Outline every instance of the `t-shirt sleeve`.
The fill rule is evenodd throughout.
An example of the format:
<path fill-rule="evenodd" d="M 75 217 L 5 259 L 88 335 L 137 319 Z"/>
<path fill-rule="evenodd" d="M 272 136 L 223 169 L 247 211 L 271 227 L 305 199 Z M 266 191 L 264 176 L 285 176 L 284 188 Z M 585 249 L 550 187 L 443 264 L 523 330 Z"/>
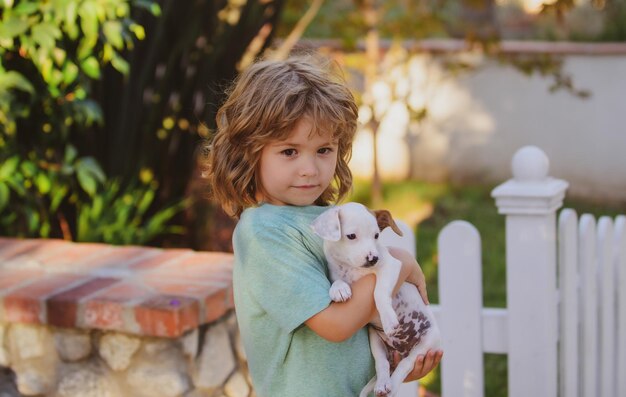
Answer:
<path fill-rule="evenodd" d="M 265 227 L 261 231 L 253 227 L 239 230 L 234 239 L 236 255 L 242 267 L 241 275 L 243 283 L 237 287 L 246 288 L 266 313 L 270 316 L 287 332 L 292 331 L 311 317 L 327 307 L 331 301 L 328 292 L 330 284 L 325 271 L 325 264 L 306 247 L 298 231 L 290 228 Z"/>

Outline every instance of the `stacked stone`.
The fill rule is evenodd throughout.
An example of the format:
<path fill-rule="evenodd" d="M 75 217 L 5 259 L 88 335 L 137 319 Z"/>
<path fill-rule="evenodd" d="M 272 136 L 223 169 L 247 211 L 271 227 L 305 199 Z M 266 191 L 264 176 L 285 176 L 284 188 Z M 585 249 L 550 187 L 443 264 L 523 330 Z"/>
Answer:
<path fill-rule="evenodd" d="M 35 324 L 0 323 L 0 397 L 42 396 L 61 397 L 255 397 L 247 372 L 246 360 L 241 346 L 233 311 L 219 320 L 195 329 L 177 338 L 163 338 L 95 330 L 67 329 Z"/>

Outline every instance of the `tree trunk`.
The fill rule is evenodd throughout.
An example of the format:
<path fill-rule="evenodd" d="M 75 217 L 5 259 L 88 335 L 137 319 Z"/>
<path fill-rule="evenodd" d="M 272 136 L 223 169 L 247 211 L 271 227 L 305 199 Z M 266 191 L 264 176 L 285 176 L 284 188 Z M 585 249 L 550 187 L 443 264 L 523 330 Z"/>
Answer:
<path fill-rule="evenodd" d="M 378 26 L 379 15 L 375 0 L 365 0 L 360 5 L 366 25 L 366 40 L 365 38 L 366 51 L 365 90 L 364 101 L 369 105 L 372 110 L 372 119 L 370 125 L 372 132 L 373 163 L 372 188 L 371 192 L 372 198 L 372 207 L 377 208 L 382 204 L 382 189 L 378 164 L 378 156 L 377 133 L 380 121 L 376 117 L 374 110 L 375 102 L 373 95 L 373 86 L 378 77 L 378 71 L 380 59 L 380 50 Z"/>

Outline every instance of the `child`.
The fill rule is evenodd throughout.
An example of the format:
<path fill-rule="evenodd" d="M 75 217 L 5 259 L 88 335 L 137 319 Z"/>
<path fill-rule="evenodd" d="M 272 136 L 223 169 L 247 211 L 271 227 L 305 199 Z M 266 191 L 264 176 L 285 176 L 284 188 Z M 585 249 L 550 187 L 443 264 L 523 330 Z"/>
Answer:
<path fill-rule="evenodd" d="M 311 58 L 293 58 L 286 61 L 262 61 L 251 66 L 239 76 L 217 115 L 217 131 L 209 155 L 209 177 L 215 197 L 227 212 L 240 218 L 233 236 L 235 263 L 233 275 L 235 306 L 241 336 L 256 394 L 261 397 L 355 397 L 375 373 L 365 326 L 375 312 L 373 297 L 375 275 L 366 276 L 352 284 L 352 298 L 344 303 L 331 303 L 328 292 L 330 286 L 321 240 L 312 231 L 309 224 L 331 204 L 343 198 L 351 187 L 352 178 L 347 164 L 356 127 L 357 109 L 353 96 L 346 86 L 328 67 Z M 423 274 L 409 253 L 393 248 L 391 253 L 404 263 L 397 287 L 412 273 L 412 282 L 418 284 L 424 296 Z M 422 377 L 438 364 L 442 353 L 433 351 L 418 359 L 410 379 Z"/>

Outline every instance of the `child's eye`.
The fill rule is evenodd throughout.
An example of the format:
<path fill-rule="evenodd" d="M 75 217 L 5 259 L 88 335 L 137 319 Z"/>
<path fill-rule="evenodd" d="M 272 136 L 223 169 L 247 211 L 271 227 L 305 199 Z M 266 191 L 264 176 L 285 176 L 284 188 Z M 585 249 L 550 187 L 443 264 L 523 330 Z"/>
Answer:
<path fill-rule="evenodd" d="M 286 149 L 282 151 L 281 152 L 281 153 L 288 157 L 296 155 L 297 153 L 296 149 Z"/>
<path fill-rule="evenodd" d="M 350 240 L 354 240 L 356 238 L 356 234 L 349 234 L 345 236 Z"/>
<path fill-rule="evenodd" d="M 322 148 L 318 149 L 318 153 L 321 154 L 329 154 L 333 152 L 333 149 L 329 147 L 324 147 L 326 148 Z"/>
<path fill-rule="evenodd" d="M 378 239 L 379 237 L 379 233 L 376 233 L 374 237 L 376 238 L 374 239 Z"/>

